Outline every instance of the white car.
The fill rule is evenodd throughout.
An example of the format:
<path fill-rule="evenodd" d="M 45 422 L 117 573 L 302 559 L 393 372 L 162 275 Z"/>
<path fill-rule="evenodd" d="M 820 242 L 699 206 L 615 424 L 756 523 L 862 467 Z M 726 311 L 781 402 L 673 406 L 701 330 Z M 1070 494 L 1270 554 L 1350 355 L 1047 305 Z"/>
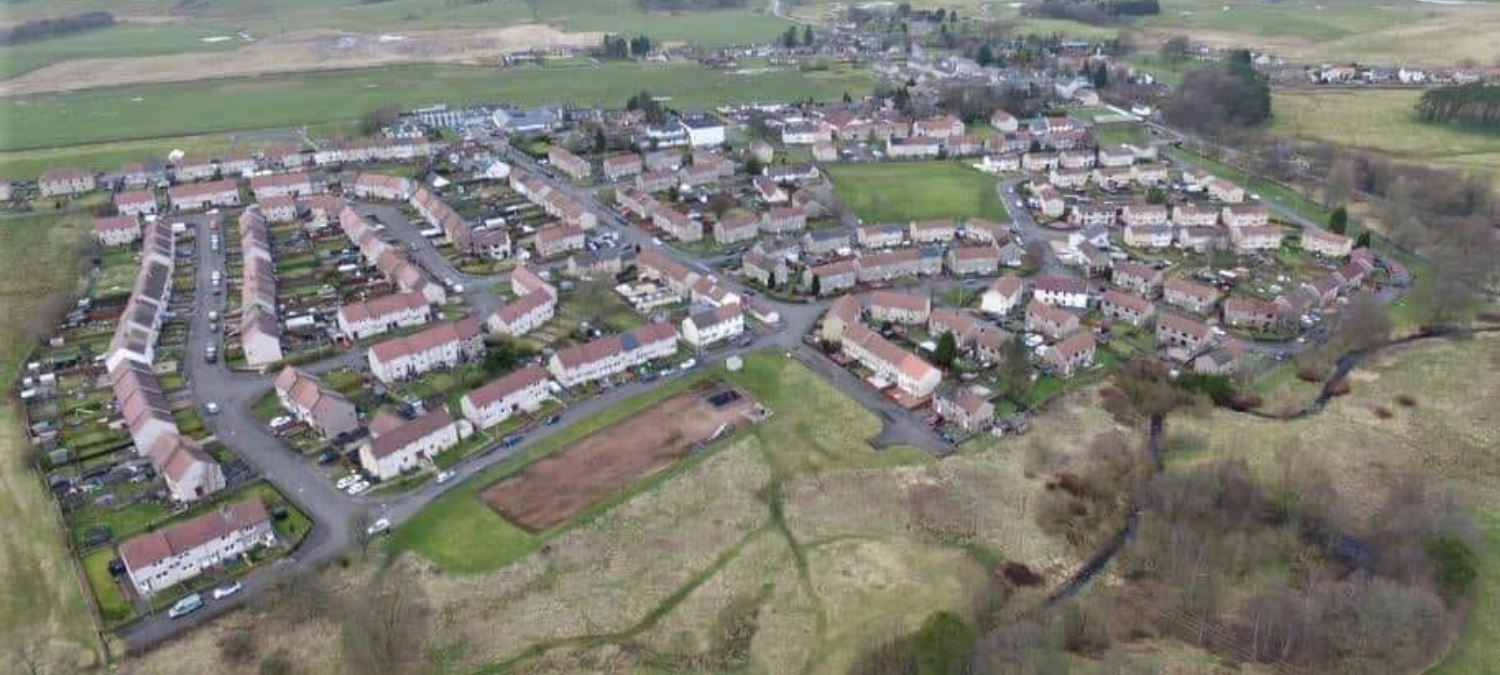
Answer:
<path fill-rule="evenodd" d="M 219 413 L 219 405 L 215 402 L 210 401 L 206 403 L 204 407 L 207 414 L 211 415 L 215 415 Z"/>
<path fill-rule="evenodd" d="M 336 488 L 340 490 L 345 490 L 350 486 L 360 481 L 362 479 L 356 474 L 349 474 L 337 480 L 335 484 Z"/>
<path fill-rule="evenodd" d="M 680 369 L 685 372 L 690 370 L 694 368 L 697 364 L 696 360 L 690 358 L 680 364 Z"/>
<path fill-rule="evenodd" d="M 236 581 L 232 581 L 214 588 L 212 595 L 214 599 L 222 599 L 233 595 L 239 592 L 242 588 L 241 584 Z"/>
<path fill-rule="evenodd" d="M 346 493 L 352 496 L 356 496 L 370 489 L 371 485 L 368 481 L 360 480 L 345 488 Z"/>
<path fill-rule="evenodd" d="M 366 534 L 369 536 L 376 536 L 388 532 L 392 525 L 388 518 L 379 518 L 366 528 Z"/>
<path fill-rule="evenodd" d="M 293 420 L 290 416 L 282 415 L 274 418 L 269 421 L 269 426 L 274 429 L 279 429 L 291 424 Z"/>
<path fill-rule="evenodd" d="M 436 477 L 436 483 L 442 484 L 447 482 L 456 476 L 455 472 L 451 470 L 445 470 L 438 473 Z"/>

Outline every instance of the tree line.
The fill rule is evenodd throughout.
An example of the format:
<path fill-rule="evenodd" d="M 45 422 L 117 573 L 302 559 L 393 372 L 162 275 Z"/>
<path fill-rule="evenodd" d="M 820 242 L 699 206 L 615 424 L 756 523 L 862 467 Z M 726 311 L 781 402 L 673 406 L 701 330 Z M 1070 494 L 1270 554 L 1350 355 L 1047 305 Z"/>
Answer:
<path fill-rule="evenodd" d="M 1161 14 L 1158 0 L 1046 0 L 1048 1 L 1029 6 L 1026 11 L 1030 15 L 1048 18 L 1077 21 L 1096 25 L 1114 23 L 1124 18 L 1135 16 L 1149 16 Z"/>
<path fill-rule="evenodd" d="M 623 59 L 634 57 L 642 57 L 649 54 L 653 46 L 650 38 L 645 35 L 639 35 L 632 38 L 616 35 L 606 35 L 603 39 L 601 47 L 602 56 L 606 58 Z"/>
<path fill-rule="evenodd" d="M 1500 129 L 1500 86 L 1477 83 L 1448 86 L 1427 90 L 1416 104 L 1417 113 L 1424 121 L 1442 123 L 1455 123 L 1490 129 Z"/>
<path fill-rule="evenodd" d="M 1167 119 L 1175 125 L 1211 135 L 1220 135 L 1226 131 L 1254 127 L 1268 120 L 1271 115 L 1271 90 L 1267 80 L 1254 70 L 1250 53 L 1245 50 L 1236 50 L 1219 63 L 1211 64 L 1187 72 L 1181 84 L 1162 108 Z"/>
<path fill-rule="evenodd" d="M 102 11 L 95 11 L 55 18 L 47 18 L 23 22 L 4 30 L 0 30 L 0 45 L 15 45 L 33 41 L 64 36 L 113 26 L 117 21 L 111 13 Z"/>
<path fill-rule="evenodd" d="M 743 8 L 746 4 L 745 0 L 635 0 L 637 5 L 645 11 L 664 12 L 693 11 L 700 11 Z"/>

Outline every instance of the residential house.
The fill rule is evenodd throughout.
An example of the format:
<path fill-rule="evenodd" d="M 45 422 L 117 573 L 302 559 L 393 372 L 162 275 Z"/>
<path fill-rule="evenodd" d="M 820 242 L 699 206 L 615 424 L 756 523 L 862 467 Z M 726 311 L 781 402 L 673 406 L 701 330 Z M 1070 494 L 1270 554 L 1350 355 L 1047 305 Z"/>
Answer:
<path fill-rule="evenodd" d="M 553 354 L 547 368 L 562 386 L 571 387 L 610 377 L 653 360 L 674 355 L 677 349 L 677 333 L 671 323 L 663 321 L 650 324 L 622 334 L 602 337 L 588 343 L 563 349 Z"/>
<path fill-rule="evenodd" d="M 849 247 L 851 243 L 850 229 L 840 227 L 811 230 L 807 231 L 801 239 L 802 248 L 808 255 L 818 257 L 831 255 Z"/>
<path fill-rule="evenodd" d="M 645 193 L 653 193 L 665 191 L 677 185 L 677 177 L 674 170 L 650 170 L 636 175 L 635 182 L 636 189 Z"/>
<path fill-rule="evenodd" d="M 916 120 L 912 125 L 912 136 L 945 139 L 964 135 L 965 129 L 963 122 L 953 115 L 945 114 Z"/>
<path fill-rule="evenodd" d="M 1225 225 L 1231 228 L 1263 227 L 1269 224 L 1269 214 L 1267 208 L 1260 204 L 1236 204 L 1230 203 L 1223 207 L 1221 214 L 1222 219 Z"/>
<path fill-rule="evenodd" d="M 1124 228 L 1122 240 L 1126 246 L 1134 248 L 1166 248 L 1171 246 L 1175 233 L 1172 227 L 1165 225 L 1129 225 Z"/>
<path fill-rule="evenodd" d="M 761 222 L 761 232 L 776 234 L 805 230 L 807 223 L 807 214 L 805 210 L 798 206 L 773 207 L 763 214 Z"/>
<path fill-rule="evenodd" d="M 1012 275 L 1006 275 L 998 278 L 989 285 L 981 296 L 981 310 L 988 314 L 1004 316 L 1010 313 L 1017 305 L 1024 296 L 1026 291 L 1026 282 L 1024 278 Z"/>
<path fill-rule="evenodd" d="M 1033 296 L 1036 301 L 1048 305 L 1081 309 L 1087 308 L 1089 298 L 1087 284 L 1082 280 L 1072 277 L 1049 275 L 1038 275 L 1032 281 Z"/>
<path fill-rule="evenodd" d="M 357 408 L 340 393 L 326 387 L 320 379 L 289 365 L 274 379 L 274 389 L 282 407 L 325 439 L 333 439 L 360 428 Z"/>
<path fill-rule="evenodd" d="M 142 533 L 120 542 L 119 553 L 126 575 L 138 595 L 147 598 L 176 585 L 197 577 L 210 569 L 259 547 L 276 545 L 277 541 L 270 517 L 262 501 L 257 497 L 210 510 L 197 516 Z"/>
<path fill-rule="evenodd" d="M 1051 218 L 1060 218 L 1065 214 L 1066 204 L 1060 191 L 1050 185 L 1042 185 L 1034 189 L 1036 206 L 1043 216 Z"/>
<path fill-rule="evenodd" d="M 657 209 L 652 216 L 653 225 L 677 240 L 687 242 L 693 242 L 702 240 L 703 230 L 702 223 L 677 210 L 669 207 L 663 207 Z"/>
<path fill-rule="evenodd" d="M 553 167 L 576 180 L 584 181 L 590 178 L 592 174 L 592 167 L 589 161 L 575 154 L 562 146 L 552 145 L 548 151 L 548 160 Z"/>
<path fill-rule="evenodd" d="M 1156 338 L 1159 344 L 1170 349 L 1179 349 L 1189 354 L 1194 354 L 1208 345 L 1212 337 L 1211 329 L 1207 324 L 1177 314 L 1159 311 L 1156 322 Z"/>
<path fill-rule="evenodd" d="M 1217 224 L 1221 209 L 1211 207 L 1204 207 L 1191 203 L 1181 203 L 1173 207 L 1172 222 L 1181 227 L 1211 227 Z"/>
<path fill-rule="evenodd" d="M 549 258 L 584 249 L 586 241 L 586 235 L 583 229 L 575 225 L 567 224 L 561 224 L 542 228 L 536 232 L 534 241 L 537 252 L 542 258 Z"/>
<path fill-rule="evenodd" d="M 368 359 L 372 373 L 382 382 L 387 383 L 408 379 L 436 369 L 455 367 L 463 362 L 479 358 L 485 350 L 482 328 L 475 319 L 463 319 L 455 322 L 438 324 L 409 336 L 393 338 L 375 345 L 368 350 Z"/>
<path fill-rule="evenodd" d="M 744 314 L 739 304 L 727 304 L 705 311 L 696 313 L 684 319 L 681 323 L 680 333 L 683 340 L 695 348 L 702 349 L 719 342 L 735 339 L 744 332 Z"/>
<path fill-rule="evenodd" d="M 992 392 L 978 385 L 963 384 L 946 386 L 940 389 L 934 399 L 934 410 L 947 421 L 970 433 L 981 433 L 988 430 L 993 423 L 995 411 L 993 403 L 989 400 Z"/>
<path fill-rule="evenodd" d="M 1353 240 L 1349 237 L 1319 228 L 1313 227 L 1304 227 L 1301 236 L 1302 249 L 1326 258 L 1342 258 L 1350 255 L 1353 249 Z"/>
<path fill-rule="evenodd" d="M 168 199 L 174 209 L 180 211 L 201 210 L 213 207 L 233 207 L 241 204 L 238 181 L 231 179 L 210 182 L 180 185 L 169 188 Z"/>
<path fill-rule="evenodd" d="M 318 191 L 309 173 L 298 171 L 294 172 L 266 174 L 252 177 L 250 183 L 252 192 L 257 199 L 275 196 L 306 196 Z"/>
<path fill-rule="evenodd" d="M 97 187 L 95 176 L 92 172 L 69 168 L 47 170 L 38 178 L 38 187 L 42 197 L 70 196 L 92 191 Z"/>
<path fill-rule="evenodd" d="M 1194 372 L 1211 375 L 1231 375 L 1238 371 L 1244 357 L 1244 347 L 1239 342 L 1231 340 L 1219 347 L 1199 355 L 1193 360 L 1192 365 Z"/>
<path fill-rule="evenodd" d="M 925 360 L 902 349 L 862 324 L 854 323 L 846 327 L 841 343 L 842 352 L 874 373 L 875 377 L 893 382 L 897 388 L 914 399 L 921 400 L 930 396 L 942 382 L 942 373 Z"/>
<path fill-rule="evenodd" d="M 927 322 L 931 309 L 930 297 L 885 290 L 878 290 L 871 293 L 865 305 L 865 309 L 872 321 L 906 324 L 919 324 Z"/>
<path fill-rule="evenodd" d="M 718 220 L 713 227 L 713 233 L 715 241 L 723 246 L 753 239 L 758 235 L 761 219 L 751 212 L 738 211 Z"/>
<path fill-rule="evenodd" d="M 909 228 L 898 223 L 861 225 L 856 230 L 856 241 L 862 248 L 883 248 L 899 246 L 904 243 Z"/>
<path fill-rule="evenodd" d="M 1003 110 L 997 109 L 990 116 L 989 123 L 993 128 L 1002 133 L 1013 133 L 1019 130 L 1019 122 L 1015 116 Z"/>
<path fill-rule="evenodd" d="M 612 182 L 640 174 L 644 169 L 644 164 L 640 156 L 634 153 L 626 153 L 607 156 L 602 160 L 602 166 L 605 177 Z"/>
<path fill-rule="evenodd" d="M 358 454 L 361 467 L 367 472 L 384 482 L 399 477 L 402 473 L 416 469 L 423 460 L 429 460 L 444 451 L 457 445 L 463 436 L 458 422 L 454 420 L 445 407 L 438 407 L 433 410 L 393 428 L 371 436 L 369 440 L 360 446 Z"/>
<path fill-rule="evenodd" d="M 885 152 L 890 159 L 926 159 L 938 157 L 943 151 L 942 145 L 937 139 L 913 136 L 904 138 L 887 138 Z"/>
<path fill-rule="evenodd" d="M 1285 234 L 1281 228 L 1273 226 L 1245 226 L 1230 229 L 1230 238 L 1237 250 L 1244 252 L 1276 250 L 1280 247 Z"/>
<path fill-rule="evenodd" d="M 971 217 L 966 220 L 963 232 L 965 239 L 975 243 L 985 243 L 998 245 L 1009 241 L 1012 237 L 1012 232 L 1009 226 L 977 217 Z"/>
<path fill-rule="evenodd" d="M 1220 295 L 1219 291 L 1213 287 L 1180 277 L 1175 277 L 1166 281 L 1164 285 L 1164 299 L 1167 304 L 1181 308 L 1197 314 L 1209 314 L 1214 308 Z"/>
<path fill-rule="evenodd" d="M 858 276 L 861 269 L 859 262 L 855 260 L 843 260 L 810 267 L 806 270 L 804 283 L 813 289 L 816 295 L 831 295 L 854 286 L 858 281 Z"/>
<path fill-rule="evenodd" d="M 1245 297 L 1233 296 L 1223 302 L 1223 315 L 1225 324 L 1233 327 L 1264 331 L 1271 329 L 1281 322 L 1281 311 L 1274 302 Z"/>
<path fill-rule="evenodd" d="M 1052 340 L 1057 340 L 1078 330 L 1081 322 L 1078 315 L 1057 307 L 1034 300 L 1027 305 L 1025 315 L 1025 326 L 1027 331 L 1041 334 Z"/>
<path fill-rule="evenodd" d="M 992 275 L 998 273 L 1001 262 L 999 249 L 991 245 L 977 244 L 951 247 L 946 254 L 946 264 L 949 271 L 955 276 L 978 275 Z"/>
<path fill-rule="evenodd" d="M 479 429 L 487 429 L 506 421 L 518 412 L 536 412 L 551 397 L 550 386 L 551 380 L 545 368 L 537 364 L 530 364 L 466 393 L 460 400 L 461 415 Z"/>
<path fill-rule="evenodd" d="M 1118 290 L 1111 289 L 1106 291 L 1100 303 L 1100 310 L 1108 318 L 1115 321 L 1122 321 L 1138 327 L 1149 321 L 1154 311 L 1154 305 L 1145 297 L 1131 293 Z"/>
<path fill-rule="evenodd" d="M 936 275 L 941 273 L 943 261 L 942 250 L 935 248 L 907 247 L 868 253 L 858 258 L 858 270 L 859 281 L 866 283 L 879 283 L 899 278 Z"/>
<path fill-rule="evenodd" d="M 95 218 L 93 222 L 93 237 L 101 246 L 119 246 L 128 245 L 140 239 L 142 235 L 140 223 L 135 215 L 121 215 L 111 217 Z"/>
<path fill-rule="evenodd" d="M 956 238 L 958 231 L 957 223 L 951 219 L 934 219 L 936 220 L 915 221 L 910 224 L 910 237 L 913 242 L 920 244 L 949 242 Z"/>
<path fill-rule="evenodd" d="M 1044 359 L 1056 376 L 1066 378 L 1093 364 L 1097 348 L 1096 340 L 1091 332 L 1083 331 L 1074 334 L 1059 342 L 1045 352 Z"/>
<path fill-rule="evenodd" d="M 418 292 L 401 292 L 378 297 L 372 300 L 356 302 L 344 305 L 337 311 L 336 324 L 340 332 L 352 340 L 360 340 L 395 329 L 424 324 L 432 319 L 431 307 L 426 297 Z"/>
<path fill-rule="evenodd" d="M 756 176 L 751 180 L 761 200 L 769 204 L 777 204 L 787 202 L 789 198 L 789 192 L 771 178 L 764 176 Z"/>
<path fill-rule="evenodd" d="M 155 190 L 147 189 L 121 191 L 116 194 L 113 201 L 119 214 L 131 216 L 142 216 L 156 213 L 158 205 Z"/>
<path fill-rule="evenodd" d="M 353 186 L 353 192 L 355 197 L 363 199 L 378 199 L 390 201 L 406 201 L 410 199 L 416 187 L 412 181 L 404 177 L 376 173 L 362 172 L 356 176 Z"/>

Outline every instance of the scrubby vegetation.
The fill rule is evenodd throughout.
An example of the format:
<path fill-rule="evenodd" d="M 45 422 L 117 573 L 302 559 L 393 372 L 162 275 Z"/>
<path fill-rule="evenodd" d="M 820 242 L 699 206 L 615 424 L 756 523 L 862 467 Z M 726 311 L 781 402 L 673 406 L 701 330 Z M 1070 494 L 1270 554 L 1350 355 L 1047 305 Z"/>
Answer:
<path fill-rule="evenodd" d="M 1500 86 L 1477 82 L 1460 85 L 1435 88 L 1424 92 L 1417 105 L 1417 110 L 1423 120 L 1431 122 L 1455 123 L 1487 129 L 1500 130 Z"/>

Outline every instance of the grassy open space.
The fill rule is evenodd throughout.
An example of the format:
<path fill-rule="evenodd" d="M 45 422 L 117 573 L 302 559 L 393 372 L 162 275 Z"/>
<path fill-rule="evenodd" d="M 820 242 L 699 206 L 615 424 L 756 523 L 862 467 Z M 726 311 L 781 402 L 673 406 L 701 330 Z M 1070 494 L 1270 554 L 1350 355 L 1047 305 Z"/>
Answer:
<path fill-rule="evenodd" d="M 521 105 L 562 104 L 621 106 L 627 97 L 644 89 L 669 98 L 672 106 L 691 107 L 760 100 L 835 99 L 847 92 L 858 95 L 871 88 L 869 73 L 850 68 L 804 73 L 785 69 L 756 75 L 738 75 L 691 65 L 617 63 L 579 70 L 561 78 L 548 69 L 504 69 L 458 66 L 414 66 L 198 83 L 146 85 L 65 94 L 11 98 L 0 102 L 0 116 L 7 120 L 0 151 L 210 133 L 230 130 L 300 125 L 349 120 L 387 104 L 411 108 L 443 101 L 452 105 L 504 102 Z"/>
<path fill-rule="evenodd" d="M 1126 144 L 1143 145 L 1150 142 L 1151 137 L 1145 126 L 1139 123 L 1131 122 L 1116 122 L 1096 125 L 1090 130 L 1101 145 L 1109 145 Z"/>
<path fill-rule="evenodd" d="M 1226 164 L 1180 148 L 1168 146 L 1162 149 L 1164 155 L 1178 162 L 1185 162 L 1208 171 L 1212 175 L 1236 183 L 1266 202 L 1278 205 L 1317 223 L 1326 223 L 1330 213 L 1328 209 L 1291 188 L 1258 176 L 1253 176 Z"/>
<path fill-rule="evenodd" d="M 1228 457 L 1242 458 L 1260 472 L 1277 472 L 1279 455 L 1299 451 L 1321 463 L 1333 478 L 1336 491 L 1351 503 L 1375 505 L 1404 475 L 1416 473 L 1455 487 L 1477 513 L 1482 532 L 1475 608 L 1464 633 L 1448 658 L 1432 672 L 1444 675 L 1492 674 L 1500 664 L 1500 642 L 1495 639 L 1500 626 L 1500 495 L 1492 488 L 1500 474 L 1500 419 L 1492 402 L 1500 392 L 1500 337 L 1486 335 L 1463 341 L 1429 340 L 1387 350 L 1351 373 L 1352 394 L 1332 400 L 1323 413 L 1293 422 L 1273 422 L 1220 410 L 1202 418 L 1174 416 L 1168 429 L 1198 435 L 1206 441 L 1206 450 L 1170 461 L 1193 462 Z M 1397 396 L 1410 396 L 1414 404 L 1400 405 Z M 1394 414 L 1382 420 L 1381 409 Z"/>
<path fill-rule="evenodd" d="M 36 474 L 26 468 L 25 453 L 30 450 L 13 400 L 8 393 L 0 412 L 0 521 L 6 524 L 0 528 L 0 654 L 11 655 L 34 649 L 55 672 L 82 672 L 101 663 L 101 647 L 85 602 L 83 588 L 64 546 L 67 535 L 53 501 Z M 81 262 L 73 252 L 75 243 L 88 231 L 89 218 L 68 213 L 0 218 L 0 295 L 0 314 L 12 318 L 0 324 L 0 380 L 10 389 L 30 348 L 27 323 L 47 295 L 76 288 Z"/>
<path fill-rule="evenodd" d="M 1365 90 L 1361 91 L 1317 91 L 1301 92 L 1277 91 L 1273 97 L 1273 118 L 1269 132 L 1294 138 L 1318 140 L 1377 150 L 1399 160 L 1444 167 L 1488 176 L 1500 186 L 1500 133 L 1490 133 L 1448 125 L 1422 122 L 1418 117 L 1414 107 L 1421 95 L 1418 91 Z"/>
<path fill-rule="evenodd" d="M 960 162 L 933 161 L 874 163 L 835 164 L 824 166 L 835 186 L 835 193 L 852 211 L 866 222 L 903 221 L 937 218 L 981 217 L 999 222 L 1009 221 L 1009 215 L 995 190 L 995 179 Z"/>

